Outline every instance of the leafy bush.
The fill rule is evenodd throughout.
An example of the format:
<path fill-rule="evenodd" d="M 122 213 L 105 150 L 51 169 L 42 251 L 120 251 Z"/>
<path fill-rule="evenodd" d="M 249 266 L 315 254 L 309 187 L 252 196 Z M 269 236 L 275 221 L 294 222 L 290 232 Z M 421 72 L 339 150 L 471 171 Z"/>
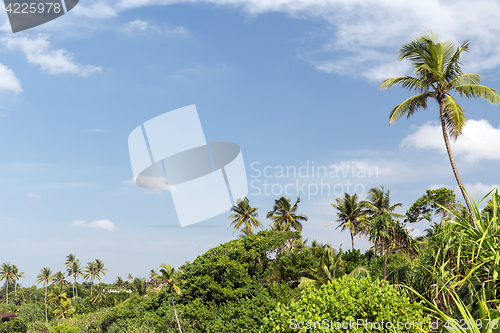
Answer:
<path fill-rule="evenodd" d="M 15 318 L 15 319 L 8 321 L 4 323 L 0 327 L 0 333 L 23 333 L 27 332 L 28 328 L 27 324 L 21 319 L 19 318 Z"/>
<path fill-rule="evenodd" d="M 74 326 L 70 326 L 67 324 L 58 324 L 60 325 L 50 327 L 49 329 L 49 333 L 79 333 L 81 332 L 80 328 Z"/>
<path fill-rule="evenodd" d="M 370 332 L 377 331 L 381 324 L 385 328 L 390 328 L 389 321 L 392 325 L 392 332 L 427 332 L 429 325 L 429 317 L 425 317 L 421 311 L 408 311 L 410 303 L 405 291 L 390 285 L 385 281 L 369 278 L 358 280 L 345 276 L 323 285 L 319 290 L 309 285 L 302 291 L 301 298 L 286 305 L 279 303 L 264 320 L 262 332 Z M 398 323 L 403 324 L 402 328 L 397 327 Z M 404 326 L 407 322 L 412 327 Z M 341 323 L 345 323 L 343 328 Z"/>
<path fill-rule="evenodd" d="M 20 313 L 18 317 L 28 323 L 43 320 L 45 320 L 45 316 L 44 311 L 40 307 L 35 304 L 24 304 L 24 305 L 20 307 Z"/>

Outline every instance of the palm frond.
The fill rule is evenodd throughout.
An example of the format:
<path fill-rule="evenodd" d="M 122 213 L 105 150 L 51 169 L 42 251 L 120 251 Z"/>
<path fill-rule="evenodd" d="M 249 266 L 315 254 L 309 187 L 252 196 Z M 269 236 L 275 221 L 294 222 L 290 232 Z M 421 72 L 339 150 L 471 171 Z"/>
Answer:
<path fill-rule="evenodd" d="M 417 95 L 413 96 L 409 98 L 394 108 L 391 112 L 389 118 L 389 126 L 404 116 L 410 117 L 418 108 L 427 109 L 427 98 L 433 94 L 427 92 Z"/>
<path fill-rule="evenodd" d="M 465 114 L 465 110 L 457 103 L 453 97 L 447 95 L 445 102 L 445 114 L 444 114 L 446 129 L 451 137 L 455 140 L 462 134 L 463 127 L 465 126 L 466 122 Z"/>
<path fill-rule="evenodd" d="M 388 89 L 396 84 L 400 85 L 404 88 L 406 88 L 410 90 L 414 90 L 422 92 L 427 91 L 430 87 L 429 83 L 420 79 L 409 76 L 401 76 L 397 77 L 393 77 L 382 82 L 378 89 L 384 90 Z"/>
<path fill-rule="evenodd" d="M 463 84 L 465 85 L 460 85 L 452 88 L 461 96 L 464 96 L 468 98 L 472 97 L 473 99 L 478 97 L 482 98 L 495 105 L 500 102 L 500 97 L 495 89 L 490 88 L 482 85 L 476 84 Z"/>

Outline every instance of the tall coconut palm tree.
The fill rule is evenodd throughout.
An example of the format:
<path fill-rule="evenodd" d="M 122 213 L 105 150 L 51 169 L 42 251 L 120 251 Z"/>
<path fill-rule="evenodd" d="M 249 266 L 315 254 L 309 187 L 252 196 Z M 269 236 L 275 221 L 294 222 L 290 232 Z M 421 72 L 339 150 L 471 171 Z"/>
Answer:
<path fill-rule="evenodd" d="M 368 192 L 367 199 L 361 203 L 367 210 L 369 216 L 376 217 L 384 213 L 388 213 L 391 217 L 396 218 L 404 217 L 404 215 L 394 213 L 395 209 L 402 206 L 402 203 L 398 203 L 391 205 L 390 200 L 390 190 L 385 191 L 382 185 L 379 187 L 375 187 L 371 188 Z"/>
<path fill-rule="evenodd" d="M 2 280 L 6 279 L 6 304 L 8 304 L 9 287 L 9 283 L 13 283 L 14 281 L 13 266 L 8 263 L 3 263 L 0 268 L 0 279 Z"/>
<path fill-rule="evenodd" d="M 78 297 L 78 291 L 76 287 L 76 280 L 82 273 L 80 266 L 80 262 L 79 259 L 77 259 L 75 254 L 69 254 L 66 258 L 65 265 L 66 263 L 66 271 L 69 277 L 73 278 L 72 288 L 73 294 L 73 298 L 75 298 L 75 289 L 76 291 L 76 297 Z"/>
<path fill-rule="evenodd" d="M 281 197 L 280 199 L 276 199 L 274 205 L 273 210 L 267 213 L 266 218 L 270 219 L 273 223 L 272 229 L 279 231 L 290 231 L 292 228 L 297 231 L 301 233 L 303 227 L 302 222 L 308 220 L 307 216 L 303 214 L 296 214 L 298 207 L 298 203 L 300 203 L 300 199 L 298 196 L 295 203 L 291 206 L 291 199 Z"/>
<path fill-rule="evenodd" d="M 83 272 L 83 276 L 85 280 L 89 280 L 90 278 L 91 288 L 91 295 L 92 297 L 93 287 L 93 283 L 94 279 L 98 277 L 98 274 L 97 267 L 96 263 L 92 261 L 93 262 L 88 262 L 86 266 L 84 267 Z"/>
<path fill-rule="evenodd" d="M 96 269 L 97 274 L 96 275 L 97 279 L 100 280 L 100 275 L 106 275 L 106 271 L 108 271 L 108 269 L 106 268 L 104 268 L 104 264 L 102 260 L 98 259 L 95 259 Z"/>
<path fill-rule="evenodd" d="M 43 281 L 45 292 L 45 311 L 46 321 L 48 324 L 47 305 L 47 286 L 52 280 L 52 271 L 50 268 L 44 267 L 37 276 L 37 283 L 42 283 Z"/>
<path fill-rule="evenodd" d="M 469 211 L 474 220 L 472 205 L 466 193 L 456 165 L 450 144 L 449 136 L 455 141 L 462 133 L 463 129 L 466 124 L 465 111 L 450 94 L 455 92 L 458 96 L 465 97 L 482 98 L 493 104 L 500 102 L 500 97 L 494 89 L 481 85 L 481 75 L 470 73 L 462 73 L 460 58 L 463 52 L 469 51 L 469 40 L 464 41 L 458 48 L 452 41 L 438 42 L 438 36 L 431 32 L 427 32 L 420 37 L 402 45 L 398 53 L 400 61 L 405 59 L 410 61 L 414 68 L 415 77 L 409 76 L 394 77 L 386 80 L 380 85 L 379 89 L 387 89 L 396 84 L 400 85 L 404 88 L 418 92 L 418 94 L 407 99 L 392 110 L 389 117 L 389 126 L 404 116 L 409 117 L 421 108 L 426 109 L 428 99 L 434 99 L 439 107 L 439 117 L 444 141 L 452 169 Z"/>
<path fill-rule="evenodd" d="M 352 246 L 353 251 L 354 249 L 354 236 L 364 234 L 367 232 L 367 216 L 368 212 L 362 203 L 358 201 L 358 197 L 356 193 L 351 195 L 352 194 L 345 193 L 344 198 L 336 198 L 336 203 L 330 204 L 336 209 L 339 219 L 328 224 L 325 227 L 333 223 L 339 223 L 336 229 L 340 227 L 342 232 L 347 229 L 350 231 Z"/>
<path fill-rule="evenodd" d="M 15 295 L 16 294 L 17 296 L 17 282 L 20 278 L 24 278 L 24 272 L 19 272 L 19 271 L 16 265 L 12 265 L 12 274 L 14 278 Z"/>
<path fill-rule="evenodd" d="M 83 276 L 83 272 L 78 259 L 67 269 L 68 276 L 72 277 L 73 279 L 73 284 L 72 282 L 73 288 L 73 298 L 78 297 L 78 287 L 75 281 L 79 278 L 77 277 Z"/>
<path fill-rule="evenodd" d="M 257 211 L 258 207 L 253 207 L 251 206 L 248 198 L 244 196 L 243 200 L 239 199 L 236 204 L 231 207 L 231 211 L 235 213 L 231 215 L 227 218 L 232 220 L 229 227 L 234 224 L 233 233 L 234 235 L 234 231 L 241 228 L 244 232 L 245 235 L 249 235 L 253 234 L 253 227 L 262 227 L 261 222 L 256 219 L 258 215 Z"/>
<path fill-rule="evenodd" d="M 180 296 L 181 290 L 177 284 L 179 283 L 179 271 L 176 272 L 174 268 L 170 265 L 161 264 L 159 271 L 161 273 L 157 277 L 163 284 L 168 287 L 170 292 L 172 305 L 174 310 L 174 312 L 180 333 L 182 333 L 182 331 L 176 310 L 175 305 L 173 298 L 173 294 L 174 290 Z"/>
<path fill-rule="evenodd" d="M 66 284 L 67 282 L 65 279 L 65 274 L 61 271 L 57 271 L 52 277 L 52 281 L 53 285 L 57 285 L 61 291 L 63 288 Z"/>

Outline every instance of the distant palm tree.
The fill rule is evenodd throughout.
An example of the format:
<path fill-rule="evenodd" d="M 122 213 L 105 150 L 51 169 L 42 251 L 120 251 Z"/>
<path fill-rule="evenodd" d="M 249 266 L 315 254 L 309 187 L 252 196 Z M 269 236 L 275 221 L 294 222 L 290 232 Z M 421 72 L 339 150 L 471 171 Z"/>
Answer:
<path fill-rule="evenodd" d="M 12 265 L 12 274 L 14 278 L 15 295 L 16 294 L 17 296 L 17 282 L 20 278 L 24 278 L 24 272 L 19 272 L 17 267 L 16 265 Z"/>
<path fill-rule="evenodd" d="M 48 295 L 51 300 L 51 303 L 54 303 L 60 307 L 60 309 L 61 315 L 63 319 L 65 318 L 64 314 L 64 310 L 63 307 L 67 307 L 68 303 L 70 303 L 71 302 L 64 291 L 60 288 L 58 286 L 54 286 L 56 287 L 53 287 L 50 294 Z"/>
<path fill-rule="evenodd" d="M 101 273 L 102 275 L 106 275 L 106 271 L 108 271 L 108 269 L 106 268 L 104 268 L 104 264 L 102 260 L 99 259 L 95 259 L 96 271 L 96 277 L 99 281 L 101 277 Z"/>
<path fill-rule="evenodd" d="M 122 276 L 118 276 L 116 281 L 116 285 L 117 285 L 120 291 L 121 291 L 121 287 L 122 289 L 124 285 L 124 282 L 122 278 L 120 277 Z"/>
<path fill-rule="evenodd" d="M 53 284 L 58 286 L 61 291 L 63 290 L 63 288 L 67 282 L 65 279 L 65 274 L 61 271 L 57 271 L 52 277 L 52 282 Z"/>
<path fill-rule="evenodd" d="M 270 219 L 274 223 L 272 229 L 278 231 L 290 231 L 292 228 L 301 233 L 303 227 L 302 222 L 308 220 L 308 216 L 301 214 L 296 214 L 298 207 L 298 203 L 300 203 L 300 198 L 298 197 L 295 204 L 291 205 L 291 199 L 283 197 L 275 200 L 275 204 L 272 211 L 267 213 L 266 218 Z"/>
<path fill-rule="evenodd" d="M 327 283 L 344 274 L 344 264 L 341 256 L 343 252 L 337 251 L 328 244 L 324 245 L 319 245 L 314 241 L 312 247 L 316 257 L 319 259 L 317 266 L 307 272 L 308 277 L 302 276 L 300 280 L 299 288 L 303 288 L 307 285 L 312 283 L 317 289 L 322 285 Z"/>
<path fill-rule="evenodd" d="M 378 187 L 373 187 L 368 191 L 367 200 L 360 202 L 367 210 L 369 216 L 376 217 L 384 213 L 388 213 L 391 217 L 395 218 L 404 217 L 404 215 L 394 213 L 395 209 L 402 206 L 402 203 L 397 203 L 393 205 L 390 204 L 390 190 L 385 191 L 383 186 Z"/>
<path fill-rule="evenodd" d="M 354 236 L 363 234 L 367 232 L 367 216 L 368 212 L 362 203 L 358 202 L 358 197 L 356 193 L 352 195 L 345 192 L 344 198 L 336 198 L 336 203 L 330 205 L 337 209 L 338 220 L 329 223 L 325 227 L 333 223 L 339 223 L 336 229 L 340 227 L 342 232 L 347 229 L 350 231 L 352 246 L 353 251 L 354 249 Z"/>
<path fill-rule="evenodd" d="M 150 280 L 154 280 L 157 275 L 156 271 L 153 269 L 151 269 L 149 274 Z"/>
<path fill-rule="evenodd" d="M 41 283 L 43 282 L 45 290 L 45 309 L 46 323 L 48 323 L 47 306 L 47 286 L 52 280 L 52 271 L 50 268 L 44 267 L 37 276 L 37 283 Z"/>
<path fill-rule="evenodd" d="M 399 251 L 397 250 L 406 249 L 412 251 L 414 250 L 416 245 L 414 239 L 409 235 L 409 231 L 400 223 L 392 218 L 389 213 L 385 212 L 370 221 L 370 239 L 374 245 L 376 251 L 385 256 L 384 263 L 384 274 L 383 278 L 386 279 L 387 273 L 387 262 L 389 253 Z"/>
<path fill-rule="evenodd" d="M 180 295 L 181 289 L 177 286 L 179 274 L 179 272 L 176 272 L 174 268 L 170 265 L 162 264 L 159 269 L 160 275 L 157 276 L 160 281 L 169 288 L 173 308 L 176 319 L 180 333 L 182 333 L 182 331 L 176 310 L 175 305 L 173 298 L 173 291 Z"/>
<path fill-rule="evenodd" d="M 227 218 L 232 220 L 229 227 L 234 224 L 233 232 L 238 229 L 242 228 L 244 231 L 244 235 L 249 235 L 253 234 L 253 230 L 252 226 L 257 227 L 262 227 L 261 222 L 256 219 L 258 215 L 257 211 L 258 207 L 253 207 L 251 206 L 248 198 L 244 196 L 243 200 L 239 199 L 236 204 L 231 207 L 231 211 L 235 213 L 231 215 Z"/>
<path fill-rule="evenodd" d="M 389 126 L 404 116 L 408 118 L 421 108 L 426 109 L 428 99 L 433 99 L 439 104 L 439 115 L 443 137 L 448 155 L 454 175 L 464 198 L 470 214 L 474 217 L 471 203 L 466 193 L 456 165 L 450 144 L 449 135 L 455 140 L 461 135 L 466 124 L 465 111 L 450 94 L 453 92 L 462 97 L 473 98 L 480 97 L 493 104 L 500 102 L 500 97 L 495 90 L 479 84 L 481 80 L 481 75 L 469 73 L 464 75 L 461 68 L 460 58 L 462 53 L 469 51 L 469 40 L 464 41 L 458 48 L 452 41 L 438 42 L 438 36 L 431 32 L 427 32 L 420 37 L 402 45 L 398 52 L 400 61 L 405 59 L 410 60 L 415 70 L 416 77 L 408 76 L 393 77 L 382 82 L 379 89 L 387 89 L 396 84 L 419 93 L 401 103 L 392 110 L 389 117 Z"/>
<path fill-rule="evenodd" d="M 129 280 L 133 280 L 133 278 L 132 274 L 129 273 L 127 279 Z"/>
<path fill-rule="evenodd" d="M 85 280 L 89 280 L 90 278 L 91 288 L 91 295 L 92 297 L 93 287 L 93 282 L 95 278 L 100 278 L 98 274 L 97 267 L 96 263 L 92 261 L 93 262 L 88 262 L 86 266 L 84 267 L 83 272 L 83 276 Z"/>
<path fill-rule="evenodd" d="M 134 290 L 136 291 L 139 296 L 142 296 L 146 294 L 146 279 L 143 277 L 142 279 L 137 277 L 133 280 L 133 281 L 132 285 Z"/>
<path fill-rule="evenodd" d="M 78 297 L 78 291 L 76 285 L 76 280 L 82 273 L 80 266 L 80 262 L 78 258 L 77 260 L 75 254 L 69 254 L 66 258 L 66 269 L 68 276 L 72 278 L 73 280 L 72 286 L 73 290 L 73 298 Z"/>
<path fill-rule="evenodd" d="M 102 301 L 106 298 L 106 294 L 104 290 L 105 289 L 99 288 L 96 290 L 96 294 L 91 298 L 91 303 L 97 303 L 99 310 L 99 306 Z"/>
<path fill-rule="evenodd" d="M 6 279 L 6 304 L 8 304 L 9 287 L 9 283 L 13 283 L 15 280 L 14 281 L 13 267 L 9 264 L 11 263 L 4 263 L 1 265 L 0 272 L 0 279 L 2 280 Z"/>

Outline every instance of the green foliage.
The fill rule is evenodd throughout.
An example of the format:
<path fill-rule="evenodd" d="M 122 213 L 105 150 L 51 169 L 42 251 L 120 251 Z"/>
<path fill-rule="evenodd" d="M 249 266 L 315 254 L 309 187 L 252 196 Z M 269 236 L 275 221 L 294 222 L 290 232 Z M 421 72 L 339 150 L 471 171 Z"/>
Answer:
<path fill-rule="evenodd" d="M 69 324 L 58 324 L 60 325 L 50 327 L 49 329 L 49 333 L 78 333 L 82 332 L 80 328 L 79 327 L 71 326 L 67 325 Z"/>
<path fill-rule="evenodd" d="M 42 308 L 35 304 L 25 304 L 19 308 L 19 316 L 17 316 L 26 322 L 33 322 L 43 320 L 45 319 L 44 311 Z"/>
<path fill-rule="evenodd" d="M 343 252 L 342 255 L 342 259 L 344 264 L 345 274 L 349 274 L 357 267 L 366 265 L 367 261 L 366 256 L 362 254 L 360 250 L 358 249 L 354 249 L 356 250 L 348 250 L 347 252 Z"/>
<path fill-rule="evenodd" d="M 368 326 L 360 325 L 356 330 L 331 327 L 330 321 L 336 323 L 364 320 L 364 323 L 387 322 L 393 323 L 395 328 L 392 332 L 426 332 L 429 324 L 429 319 L 420 310 L 414 311 L 407 311 L 410 303 L 405 291 L 390 285 L 385 281 L 374 280 L 369 277 L 358 280 L 345 276 L 324 285 L 319 289 L 309 286 L 302 291 L 300 299 L 292 302 L 288 305 L 281 303 L 265 318 L 262 332 L 369 332 L 375 331 Z M 421 323 L 423 329 L 396 329 L 397 323 Z M 308 330 L 299 328 L 299 323 L 309 323 L 313 324 L 314 322 L 323 323 L 322 328 L 317 327 Z M 323 329 L 325 324 L 329 324 L 328 329 Z"/>
<path fill-rule="evenodd" d="M 456 203 L 454 191 L 447 188 L 439 188 L 441 189 L 430 190 L 426 190 L 426 194 L 420 198 L 407 210 L 405 222 L 415 223 L 425 219 L 430 222 L 432 221 L 432 216 L 437 214 L 441 215 L 441 220 L 447 217 L 448 214 L 446 210 L 441 207 L 442 206 L 453 210 Z"/>
<path fill-rule="evenodd" d="M 20 318 L 15 318 L 13 319 L 8 321 L 4 323 L 0 326 L 0 333 L 23 333 L 27 332 L 28 328 L 27 324 Z"/>

